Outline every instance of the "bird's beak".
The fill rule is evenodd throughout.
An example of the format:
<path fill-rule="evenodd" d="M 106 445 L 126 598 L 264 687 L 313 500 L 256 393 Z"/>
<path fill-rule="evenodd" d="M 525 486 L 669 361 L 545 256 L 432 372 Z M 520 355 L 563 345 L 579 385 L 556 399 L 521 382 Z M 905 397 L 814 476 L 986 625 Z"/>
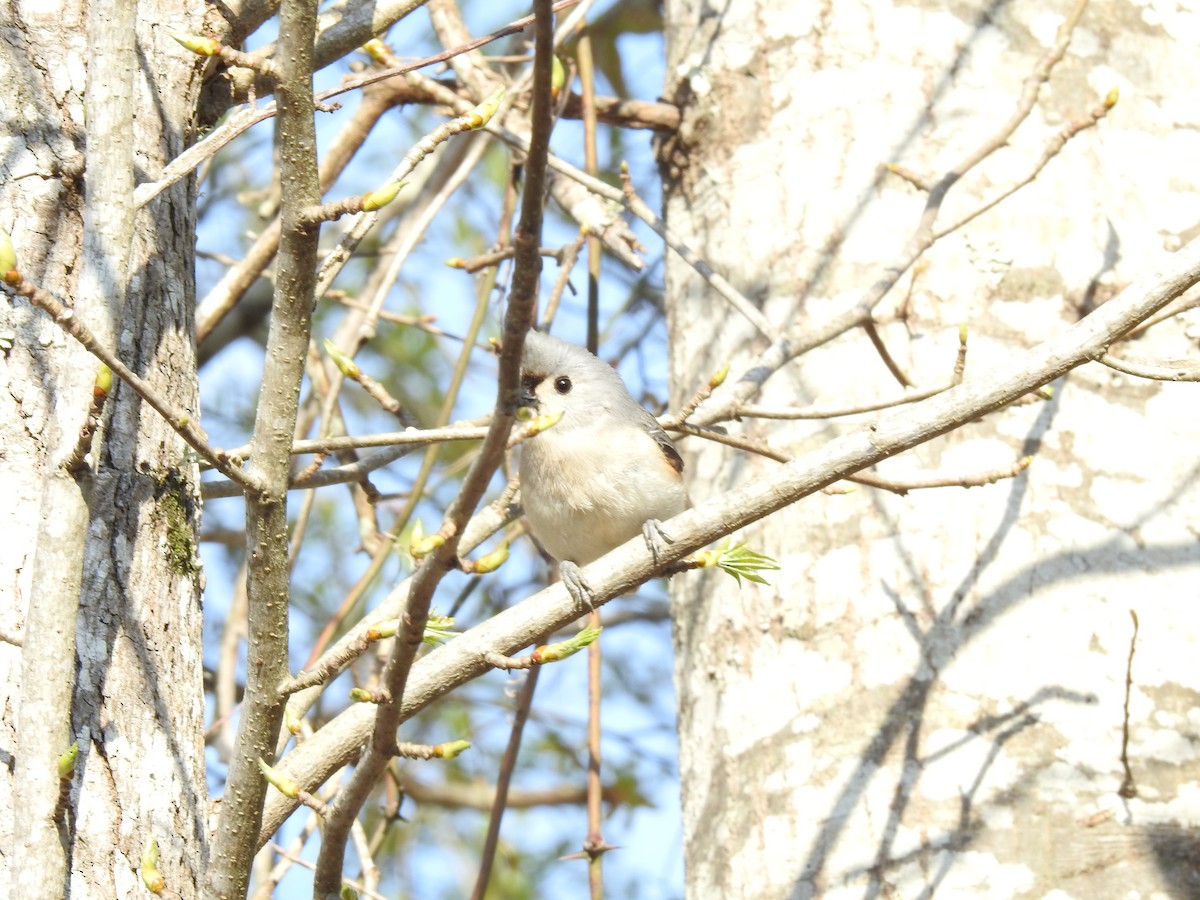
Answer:
<path fill-rule="evenodd" d="M 521 385 L 520 404 L 523 407 L 528 407 L 536 411 L 538 406 L 537 398 L 534 393 L 534 384 L 529 380 L 523 380 Z"/>

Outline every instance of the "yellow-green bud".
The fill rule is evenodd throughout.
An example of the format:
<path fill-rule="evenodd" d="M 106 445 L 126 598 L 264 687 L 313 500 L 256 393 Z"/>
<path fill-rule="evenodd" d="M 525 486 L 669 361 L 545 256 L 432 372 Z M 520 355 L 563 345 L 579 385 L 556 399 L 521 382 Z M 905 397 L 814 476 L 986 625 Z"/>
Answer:
<path fill-rule="evenodd" d="M 435 756 L 444 759 L 453 759 L 460 755 L 471 747 L 471 743 L 464 740 L 457 740 L 438 744 L 433 748 Z"/>
<path fill-rule="evenodd" d="M 475 130 L 483 127 L 489 122 L 496 112 L 505 93 L 505 88 L 500 88 L 465 115 L 470 129 Z"/>
<path fill-rule="evenodd" d="M 423 558 L 445 543 L 445 538 L 436 533 L 423 539 L 422 541 L 413 543 L 410 548 L 410 554 L 416 559 Z"/>
<path fill-rule="evenodd" d="M 568 640 L 538 647 L 531 655 L 535 661 L 541 664 L 564 660 L 590 645 L 599 637 L 602 629 L 589 627 L 583 629 L 574 636 Z"/>
<path fill-rule="evenodd" d="M 283 794 L 291 799 L 297 799 L 299 791 L 299 785 L 290 777 L 269 765 L 260 757 L 257 761 L 260 769 L 268 782 Z"/>
<path fill-rule="evenodd" d="M 400 190 L 408 182 L 392 182 L 379 189 L 365 193 L 362 197 L 363 205 L 363 210 L 368 212 L 378 210 L 392 202 Z"/>
<path fill-rule="evenodd" d="M 78 754 L 79 749 L 78 742 L 75 742 L 57 759 L 57 774 L 60 779 L 70 779 L 73 775 Z"/>
<path fill-rule="evenodd" d="M 140 873 L 143 883 L 150 892 L 156 895 L 161 894 L 165 886 L 165 881 L 157 868 L 158 856 L 158 847 L 156 839 L 152 839 L 144 850 L 140 862 Z"/>
<path fill-rule="evenodd" d="M 202 36 L 176 33 L 172 32 L 170 36 L 187 49 L 199 55 L 210 57 L 218 55 L 223 46 L 213 38 Z"/>
<path fill-rule="evenodd" d="M 387 58 L 392 54 L 387 44 L 378 38 L 372 38 L 363 45 L 362 50 L 375 61 L 386 65 Z"/>
<path fill-rule="evenodd" d="M 556 100 L 566 82 L 566 69 L 557 55 L 552 58 L 552 79 L 551 83 L 552 97 Z"/>
<path fill-rule="evenodd" d="M 6 231 L 0 228 L 0 275 L 5 281 L 9 281 L 8 275 L 16 270 L 17 260 L 14 246 L 12 242 L 11 237 Z"/>
<path fill-rule="evenodd" d="M 725 362 L 710 378 L 708 383 L 709 389 L 714 389 L 720 386 L 726 379 L 730 370 L 730 364 Z"/>
<path fill-rule="evenodd" d="M 530 437 L 541 433 L 552 427 L 560 421 L 563 416 L 563 410 L 559 410 L 555 412 L 533 417 L 527 426 L 527 431 Z"/>
<path fill-rule="evenodd" d="M 350 378 L 357 378 L 361 373 L 359 367 L 330 340 L 326 338 L 323 343 L 324 350 L 329 356 L 344 376 Z"/>
<path fill-rule="evenodd" d="M 393 637 L 396 633 L 399 627 L 399 619 L 392 619 L 378 623 L 368 629 L 368 638 L 373 641 Z"/>
<path fill-rule="evenodd" d="M 509 547 L 506 542 L 494 551 L 483 556 L 471 563 L 469 569 L 474 574 L 486 574 L 495 571 L 509 558 Z"/>
<path fill-rule="evenodd" d="M 98 371 L 94 384 L 94 397 L 101 399 L 107 396 L 111 391 L 113 378 L 111 369 L 107 365 L 102 364 Z"/>

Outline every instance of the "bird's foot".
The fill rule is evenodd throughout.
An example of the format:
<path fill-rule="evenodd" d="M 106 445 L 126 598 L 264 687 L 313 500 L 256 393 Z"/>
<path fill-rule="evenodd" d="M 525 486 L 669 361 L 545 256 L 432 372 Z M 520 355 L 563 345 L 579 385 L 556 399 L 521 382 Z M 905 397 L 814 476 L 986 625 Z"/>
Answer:
<path fill-rule="evenodd" d="M 651 552 L 656 566 L 659 561 L 659 556 L 667 549 L 666 545 L 674 544 L 674 540 L 664 531 L 660 520 L 651 518 L 642 525 L 642 533 L 645 541 Z"/>
<path fill-rule="evenodd" d="M 583 577 L 581 569 L 574 563 L 567 561 L 562 561 L 559 567 L 560 578 L 573 599 L 587 608 L 589 612 L 595 612 L 594 594 Z"/>

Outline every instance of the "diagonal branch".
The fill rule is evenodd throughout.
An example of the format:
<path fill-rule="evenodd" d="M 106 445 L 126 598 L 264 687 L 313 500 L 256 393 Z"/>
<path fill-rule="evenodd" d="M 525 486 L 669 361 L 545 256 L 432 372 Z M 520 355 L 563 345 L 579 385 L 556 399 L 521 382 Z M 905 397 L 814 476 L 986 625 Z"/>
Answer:
<path fill-rule="evenodd" d="M 956 428 L 1009 403 L 1102 354 L 1110 344 L 1200 280 L 1200 238 L 1171 257 L 1161 272 L 1138 280 L 1113 299 L 1063 333 L 1013 358 L 1009 371 L 970 379 L 930 399 L 889 412 L 872 424 L 771 470 L 768 474 L 673 518 L 668 527 L 676 542 L 655 562 L 640 536 L 582 570 L 599 603 L 628 592 L 653 577 L 668 564 L 714 540 L 726 536 L 855 472 Z M 557 584 L 504 611 L 423 658 L 414 666 L 397 714 L 404 721 L 450 691 L 488 671 L 487 653 L 513 655 L 541 635 L 566 625 L 586 612 Z M 356 759 L 373 726 L 373 711 L 354 707 L 339 715 L 284 759 L 281 765 L 310 790 Z M 272 797 L 259 841 L 263 843 L 295 806 L 284 798 Z"/>
<path fill-rule="evenodd" d="M 314 881 L 314 897 L 338 896 L 347 840 L 358 812 L 396 751 L 396 734 L 408 676 L 421 642 L 433 592 L 456 560 L 461 532 L 490 482 L 506 447 L 519 399 L 519 367 L 525 333 L 531 325 L 537 301 L 542 262 L 538 251 L 541 241 L 547 156 L 552 122 L 550 91 L 553 42 L 551 0 L 536 0 L 535 55 L 530 149 L 525 162 L 526 175 L 521 217 L 513 240 L 516 247 L 515 267 L 506 316 L 495 411 L 488 435 L 439 531 L 445 542 L 427 557 L 413 578 L 401 629 L 381 678 L 381 687 L 397 700 L 374 708 L 371 738 L 348 783 L 340 794 L 327 821 Z"/>

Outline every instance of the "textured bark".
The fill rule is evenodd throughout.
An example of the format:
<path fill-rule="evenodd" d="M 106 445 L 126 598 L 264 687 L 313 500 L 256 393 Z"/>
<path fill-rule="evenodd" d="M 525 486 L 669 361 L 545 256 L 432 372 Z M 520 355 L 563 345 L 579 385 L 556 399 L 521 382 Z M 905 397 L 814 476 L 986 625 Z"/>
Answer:
<path fill-rule="evenodd" d="M 26 837 L 0 870 L 3 895 L 16 895 L 19 882 L 30 896 L 114 897 L 143 896 L 138 862 L 151 839 L 159 845 L 159 868 L 171 896 L 193 897 L 203 868 L 206 812 L 202 733 L 199 566 L 194 543 L 198 518 L 197 471 L 183 442 L 127 388 L 115 383 L 84 475 L 64 470 L 85 421 L 99 364 L 45 316 L 21 300 L 0 303 L 5 352 L 0 362 L 0 479 L 6 502 L 0 506 L 0 629 L 24 636 L 26 659 L 10 644 L 0 644 L 0 679 L 4 684 L 0 729 L 8 790 L 0 789 L 0 840 L 8 857 L 15 822 L 23 821 Z M 0 225 L 12 233 L 23 275 L 74 308 L 75 315 L 177 408 L 198 417 L 193 339 L 194 185 L 178 184 L 130 220 L 121 203 L 95 202 L 84 224 L 84 197 L 129 194 L 120 170 L 132 168 L 133 181 L 151 180 L 190 141 L 200 68 L 170 37 L 167 28 L 200 31 L 203 3 L 140 2 L 132 41 L 117 3 L 90 11 L 84 3 L 18 3 L 3 10 L 0 82 L 8 99 L 0 141 Z M 80 751 L 66 807 L 52 820 L 59 785 L 53 762 L 74 740 Z M 60 629 L 74 652 L 55 659 L 34 658 L 44 627 Z M 69 714 L 45 717 L 32 735 L 16 733 L 34 706 L 52 707 L 55 693 L 68 698 Z M 41 868 L 46 830 L 61 837 L 63 870 Z M 74 595 L 78 614 L 38 619 L 42 604 Z M 12 807 L 9 798 L 29 795 L 33 783 L 49 789 L 35 810 Z M 89 129 L 92 125 L 91 171 L 83 171 Z M 28 684 L 29 671 L 42 671 L 46 680 Z M 97 55 L 89 82 L 89 45 Z"/>
<path fill-rule="evenodd" d="M 878 467 L 883 477 L 982 473 L 1035 454 L 1025 475 L 982 488 L 813 496 L 745 536 L 784 566 L 771 588 L 741 587 L 720 575 L 673 579 L 687 890 L 691 897 L 982 896 L 1191 896 L 1200 891 L 1195 760 L 1200 743 L 1195 602 L 1200 571 L 1200 505 L 1193 448 L 1200 437 L 1197 386 L 1141 381 L 1092 365 L 1061 379 L 1051 401 L 1003 410 Z M 668 97 L 684 106 L 679 136 L 662 146 L 668 224 L 783 328 L 827 316 L 853 302 L 903 248 L 926 198 L 909 184 L 879 170 L 888 161 L 935 178 L 984 141 L 1011 113 L 1024 80 L 1052 41 L 1067 5 L 920 6 L 882 3 L 817 4 L 738 0 L 730 4 L 667 3 Z M 1109 118 L 1068 144 L 1035 184 L 936 246 L 879 307 L 883 341 L 920 386 L 948 380 L 962 321 L 970 325 L 969 375 L 1003 369 L 1011 354 L 1063 329 L 1196 233 L 1199 192 L 1193 97 L 1200 71 L 1193 49 L 1196 16 L 1116 3 L 1089 5 L 1069 52 L 1015 139 L 950 192 L 943 221 L 949 224 L 1026 172 L 1051 136 L 1117 86 L 1123 99 Z M 741 372 L 763 341 L 675 257 L 667 265 L 667 299 L 677 405 L 727 359 Z M 804 357 L 770 380 L 761 404 L 861 404 L 901 392 L 860 329 Z M 684 444 L 693 499 L 703 500 L 776 464 L 690 440 Z M 785 427 L 748 419 L 740 428 L 795 453 L 871 421 L 869 417 Z M 1136 340 L 1138 355 L 1195 357 L 1195 312 Z M 1141 620 L 1130 693 L 1128 759 L 1136 796 L 1125 797 L 1121 742 L 1133 608 Z"/>

